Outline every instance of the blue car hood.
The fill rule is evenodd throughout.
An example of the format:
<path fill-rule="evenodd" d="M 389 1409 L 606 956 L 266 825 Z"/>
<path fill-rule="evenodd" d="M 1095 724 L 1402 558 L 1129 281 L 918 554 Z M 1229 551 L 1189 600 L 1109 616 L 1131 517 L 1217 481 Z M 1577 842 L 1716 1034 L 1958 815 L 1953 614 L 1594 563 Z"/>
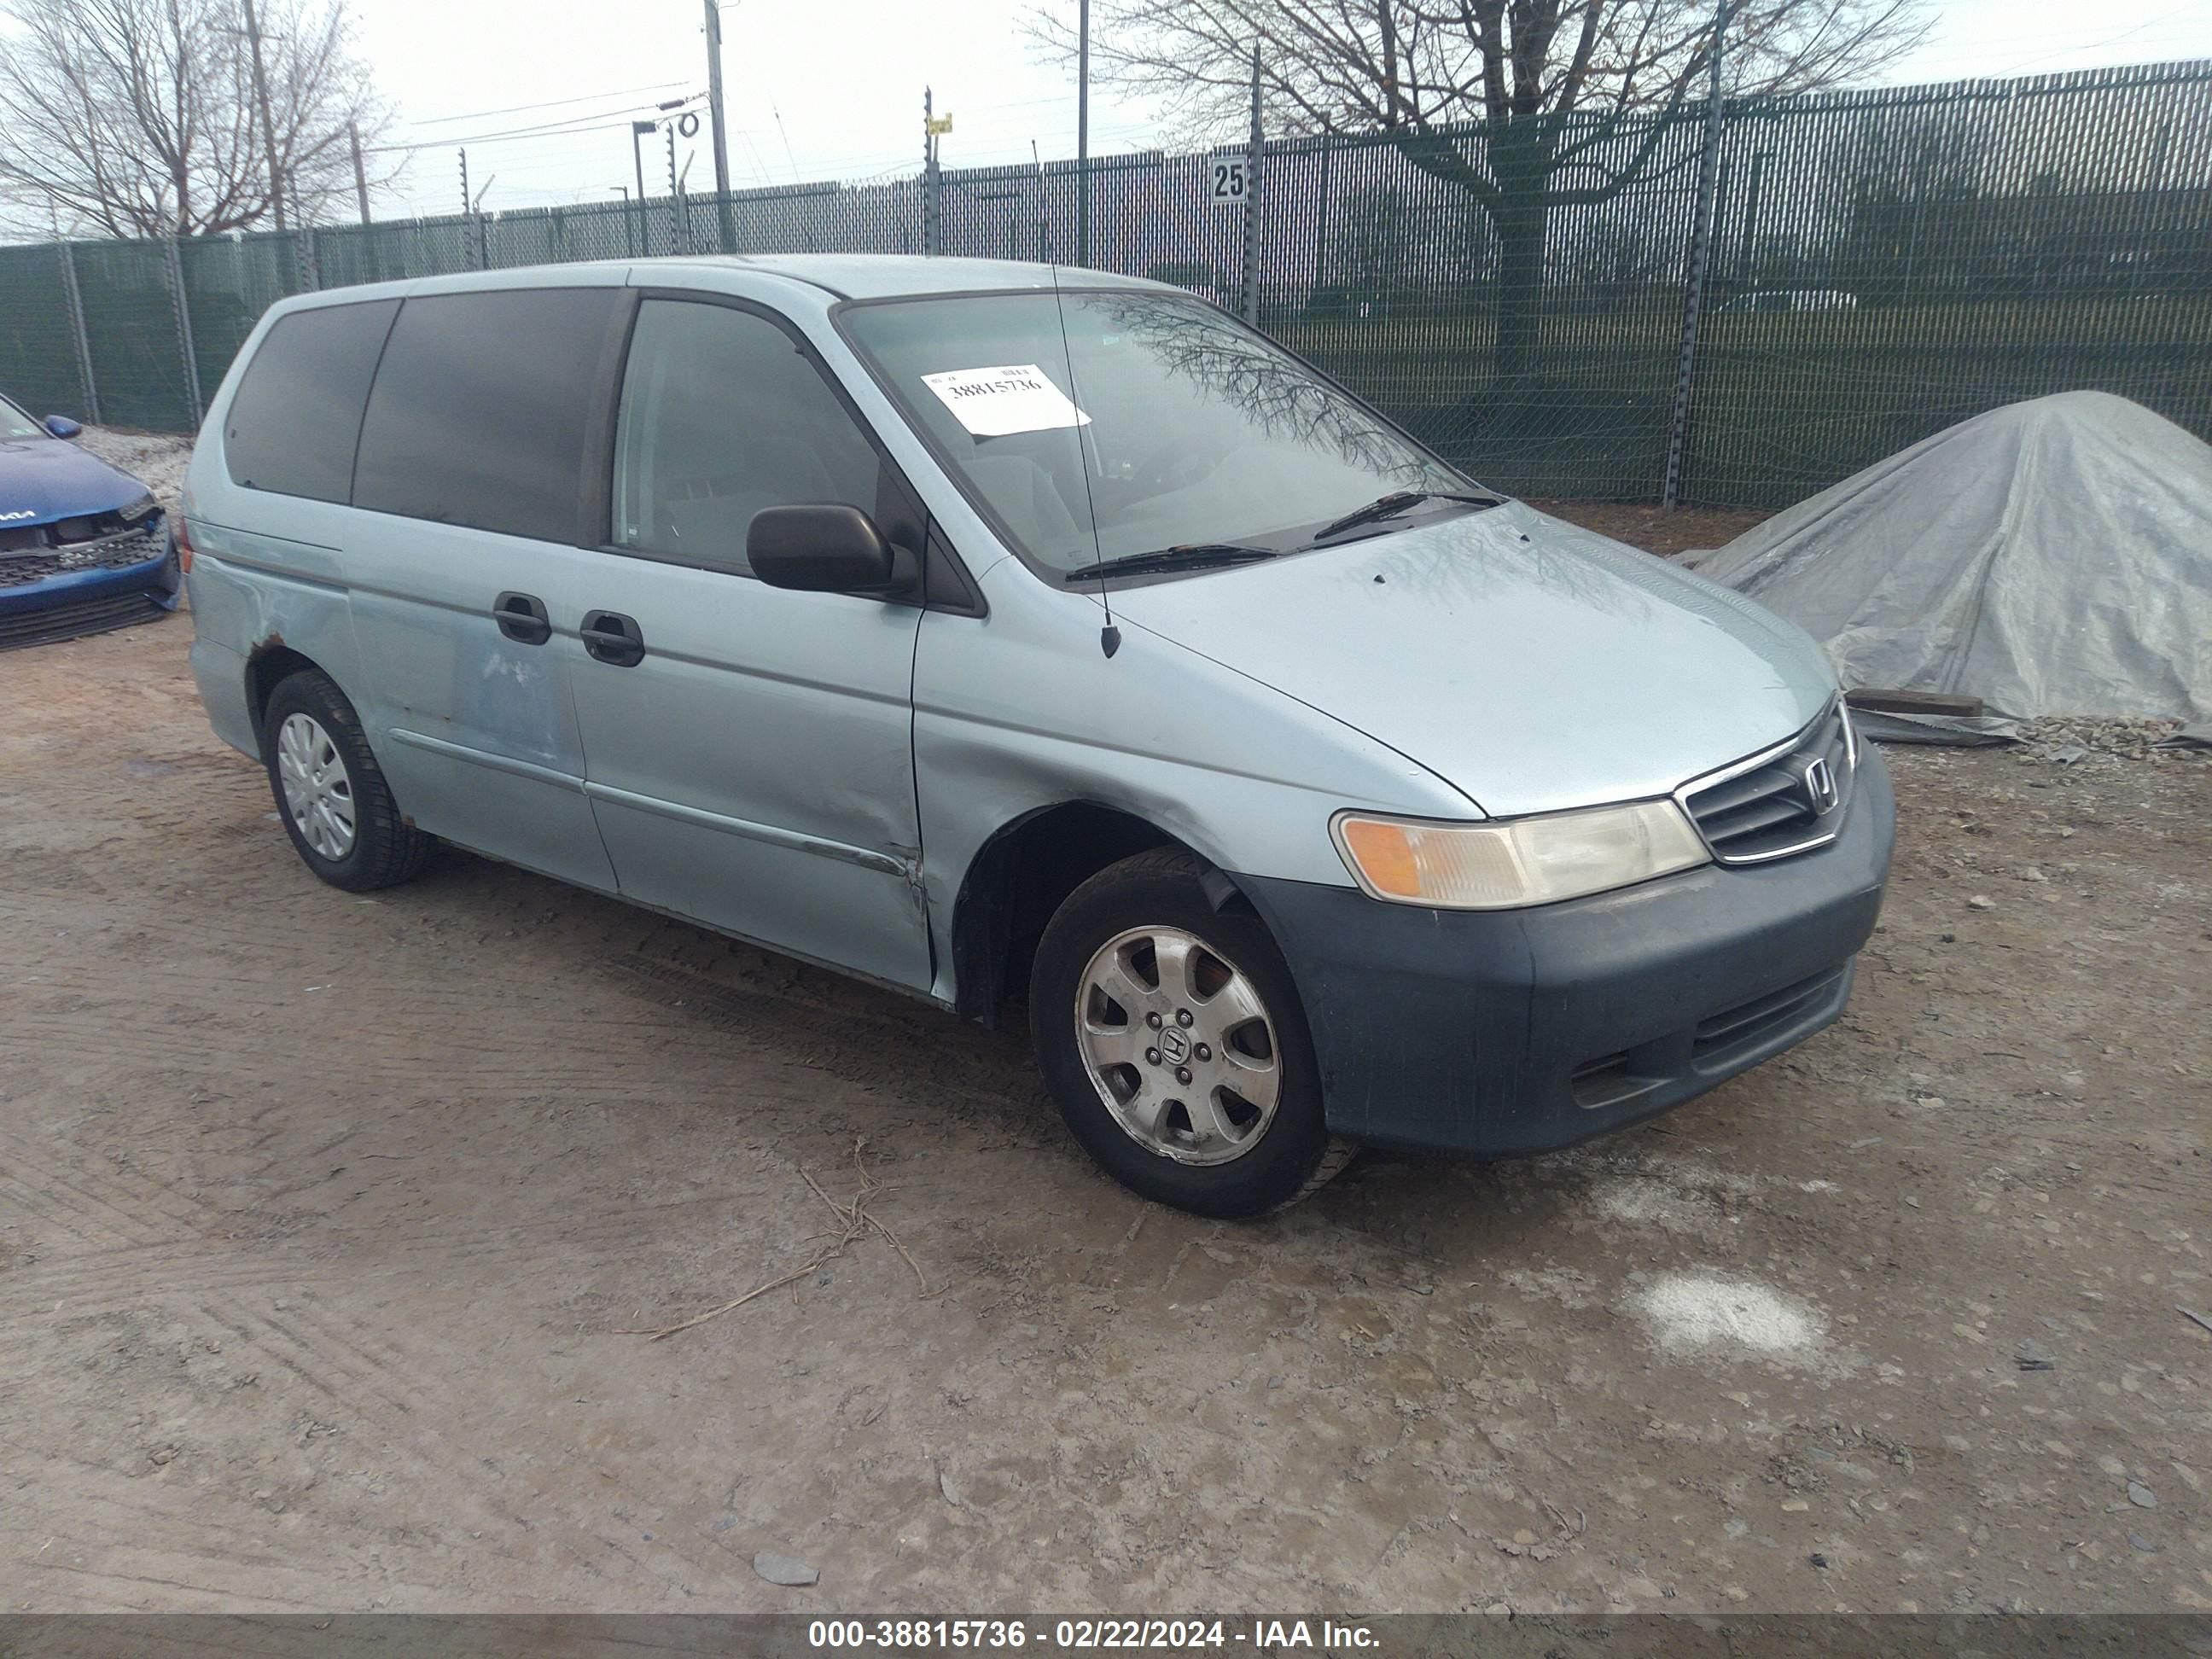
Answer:
<path fill-rule="evenodd" d="M 1818 645 L 1801 630 L 1752 602 L 1646 554 L 1510 502 L 1332 549 L 1121 590 L 1112 595 L 1113 613 L 1299 700 L 1391 746 L 1453 785 L 1490 816 L 1516 816 L 1665 794 L 1686 781 L 1791 735 L 1817 715 L 1836 692 L 1835 675 Z"/>
<path fill-rule="evenodd" d="M 12 528 L 113 510 L 132 503 L 149 493 L 146 485 L 70 442 L 55 439 L 32 439 L 0 442 L 0 528 Z"/>

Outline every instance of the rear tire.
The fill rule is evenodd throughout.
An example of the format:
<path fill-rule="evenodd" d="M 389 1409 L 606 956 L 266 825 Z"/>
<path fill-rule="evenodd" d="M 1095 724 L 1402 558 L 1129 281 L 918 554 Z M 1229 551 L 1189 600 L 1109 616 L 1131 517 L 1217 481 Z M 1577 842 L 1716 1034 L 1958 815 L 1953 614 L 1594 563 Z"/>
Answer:
<path fill-rule="evenodd" d="M 1185 850 L 1163 848 L 1127 857 L 1084 882 L 1058 908 L 1039 943 L 1030 981 L 1030 1023 L 1040 1067 L 1069 1127 L 1098 1164 L 1133 1192 L 1208 1218 L 1243 1218 L 1279 1209 L 1316 1190 L 1346 1166 L 1356 1149 L 1328 1134 L 1311 1040 L 1288 965 L 1256 916 L 1216 913 L 1200 884 L 1198 860 Z"/>
<path fill-rule="evenodd" d="M 403 883 L 418 872 L 432 841 L 403 817 L 368 744 L 356 713 L 336 684 L 319 670 L 306 669 L 288 676 L 271 691 L 263 720 L 262 750 L 279 817 L 301 858 L 319 879 L 347 891 L 365 892 Z"/>

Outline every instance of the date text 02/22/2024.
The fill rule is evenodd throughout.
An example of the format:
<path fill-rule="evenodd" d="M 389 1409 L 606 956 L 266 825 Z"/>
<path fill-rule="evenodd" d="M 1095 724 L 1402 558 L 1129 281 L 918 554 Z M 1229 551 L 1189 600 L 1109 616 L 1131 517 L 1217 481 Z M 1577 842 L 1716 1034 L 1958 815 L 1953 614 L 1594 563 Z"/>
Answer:
<path fill-rule="evenodd" d="M 1196 1650 L 1243 1648 L 1252 1652 L 1373 1650 L 1377 1645 L 1375 1633 L 1364 1626 L 1325 1619 L 1060 1619 L 1050 1622 L 994 1618 L 817 1620 L 808 1625 L 809 1646 L 820 1650 L 1014 1650 L 1034 1646 L 1059 1650 Z"/>

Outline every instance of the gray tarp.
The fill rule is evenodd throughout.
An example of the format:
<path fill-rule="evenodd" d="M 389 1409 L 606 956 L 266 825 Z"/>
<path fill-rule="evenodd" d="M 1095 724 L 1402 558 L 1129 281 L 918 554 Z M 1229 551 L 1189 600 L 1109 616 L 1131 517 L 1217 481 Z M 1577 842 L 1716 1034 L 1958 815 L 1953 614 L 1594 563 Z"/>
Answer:
<path fill-rule="evenodd" d="M 1989 713 L 1978 719 L 1864 714 L 1858 723 L 1875 735 L 1936 742 L 2004 741 L 2027 719 L 2069 714 L 2212 720 L 2212 447 L 2142 406 L 2106 392 L 2075 392 L 2009 405 L 1949 428 L 1772 518 L 1699 562 L 1698 573 L 1758 599 L 1823 641 L 1847 687 L 1944 692 L 1981 697 Z"/>

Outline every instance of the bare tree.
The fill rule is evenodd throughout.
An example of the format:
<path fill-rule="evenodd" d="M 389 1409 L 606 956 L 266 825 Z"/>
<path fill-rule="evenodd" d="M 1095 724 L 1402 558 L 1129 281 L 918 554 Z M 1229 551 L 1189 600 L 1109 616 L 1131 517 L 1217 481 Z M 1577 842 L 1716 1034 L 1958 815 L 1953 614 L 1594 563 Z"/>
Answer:
<path fill-rule="evenodd" d="M 0 198 L 64 229 L 131 237 L 206 235 L 258 224 L 272 211 L 271 155 L 285 204 L 296 222 L 313 223 L 353 191 L 349 126 L 371 147 L 392 120 L 354 46 L 345 0 L 263 0 L 258 9 L 270 118 L 264 131 L 243 15 L 233 0 L 0 0 Z M 387 183 L 394 168 L 377 167 L 371 184 Z"/>
<path fill-rule="evenodd" d="M 1712 43 L 1717 0 L 1096 0 L 1091 57 L 1099 78 L 1160 100 L 1170 120 L 1190 137 L 1233 135 L 1244 119 L 1255 49 L 1270 131 L 1379 134 L 1421 171 L 1468 192 L 1489 216 L 1498 241 L 1498 373 L 1522 374 L 1533 364 L 1550 210 L 1607 200 L 1668 162 L 1668 117 L 1701 92 Z M 1784 94 L 1829 86 L 1866 75 L 1917 45 L 1926 31 L 1926 0 L 1718 0 L 1727 7 L 1727 82 L 1732 95 Z M 1030 33 L 1049 54 L 1073 60 L 1073 0 L 1054 0 L 1030 15 Z"/>

